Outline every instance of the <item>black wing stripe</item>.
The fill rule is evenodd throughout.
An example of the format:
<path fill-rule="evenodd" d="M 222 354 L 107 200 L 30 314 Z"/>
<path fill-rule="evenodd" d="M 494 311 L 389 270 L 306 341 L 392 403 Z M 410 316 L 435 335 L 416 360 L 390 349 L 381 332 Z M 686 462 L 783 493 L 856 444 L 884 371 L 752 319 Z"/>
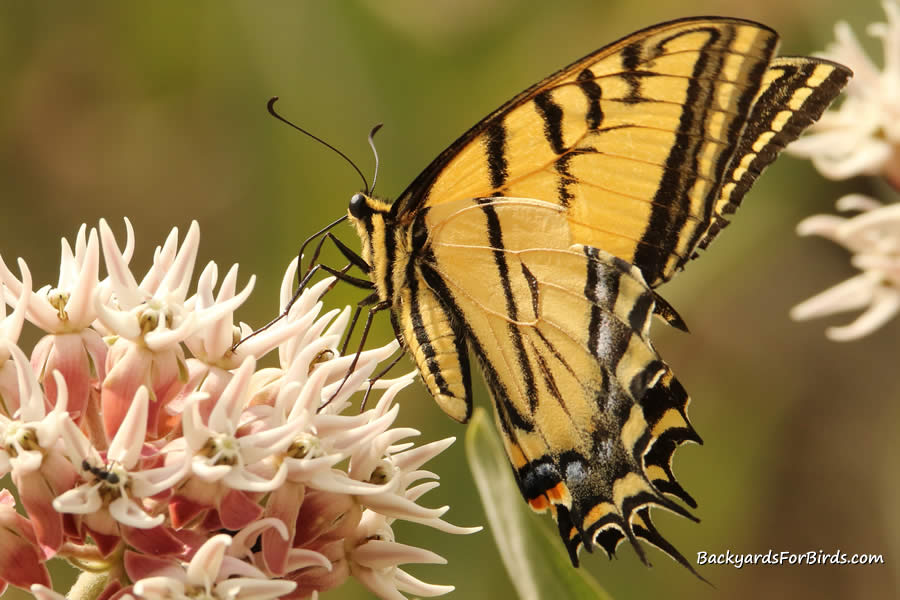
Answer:
<path fill-rule="evenodd" d="M 588 67 L 580 72 L 577 79 L 578 85 L 586 97 L 589 107 L 586 113 L 586 121 L 589 129 L 594 130 L 598 129 L 602 123 L 604 117 L 601 105 L 602 93 L 601 85 L 597 84 L 595 75 Z"/>
<path fill-rule="evenodd" d="M 555 168 L 559 176 L 559 180 L 557 188 L 557 192 L 559 203 L 563 208 L 567 208 L 574 197 L 570 187 L 578 182 L 570 171 L 570 162 L 574 153 L 569 153 L 560 157 L 555 164 Z"/>
<path fill-rule="evenodd" d="M 687 197 L 699 171 L 699 157 L 702 150 L 701 137 L 688 135 L 702 128 L 709 118 L 713 101 L 714 88 L 703 80 L 716 79 L 723 69 L 729 53 L 712 51 L 717 45 L 729 49 L 733 42 L 734 28 L 710 29 L 707 48 L 700 52 L 688 87 L 686 100 L 675 142 L 667 160 L 666 169 L 654 199 L 654 208 L 643 236 L 643 241 L 654 240 L 658 242 L 658 247 L 640 243 L 635 253 L 634 261 L 642 270 L 650 285 L 659 284 L 661 275 L 667 270 L 668 254 L 674 254 L 682 236 L 687 235 L 693 244 L 705 228 L 696 228 L 689 232 L 684 232 L 687 212 L 661 208 L 664 203 L 675 204 Z M 759 60 L 757 64 L 748 72 L 736 106 L 736 114 L 741 116 L 748 114 L 768 64 L 768 60 Z M 719 181 L 734 153 L 733 148 L 731 152 L 722 151 L 708 177 L 713 181 Z M 704 220 L 709 219 L 713 211 L 719 188 L 715 186 L 707 191 L 702 212 Z M 738 139 L 745 122 L 744 118 L 733 118 L 725 137 L 729 143 Z M 778 39 L 772 36 L 763 50 L 765 56 L 772 56 Z M 677 172 L 677 166 L 688 167 L 681 176 Z M 727 31 L 732 37 L 722 36 Z"/>
<path fill-rule="evenodd" d="M 635 252 L 634 263 L 639 265 L 649 281 L 653 281 L 664 270 L 669 248 L 674 248 L 683 225 L 679 216 L 672 213 L 668 205 L 686 194 L 692 179 L 692 173 L 696 172 L 697 158 L 701 148 L 699 140 L 686 134 L 695 130 L 697 124 L 703 122 L 706 105 L 711 104 L 702 95 L 709 87 L 697 79 L 717 72 L 722 69 L 722 56 L 701 52 L 694 68 L 693 77 L 690 81 L 676 139 L 666 161 L 666 168 L 654 199 L 650 218 L 641 240 L 647 242 L 654 241 L 653 245 L 646 243 L 640 244 Z M 711 46 L 719 41 L 719 31 L 713 30 L 706 45 Z"/>
<path fill-rule="evenodd" d="M 518 318 L 518 309 L 512 289 L 508 264 L 506 258 L 499 219 L 490 199 L 480 199 L 476 201 L 481 205 L 486 218 L 489 243 L 492 249 L 499 279 L 502 285 L 506 303 L 507 315 L 511 321 L 508 325 L 509 334 L 515 348 L 517 364 L 521 372 L 531 410 L 535 410 L 538 397 L 533 370 L 529 361 L 519 327 L 514 323 Z"/>
<path fill-rule="evenodd" d="M 506 156 L 506 136 L 507 132 L 502 120 L 499 119 L 492 122 L 486 132 L 486 149 L 489 173 L 491 186 L 496 190 L 502 188 L 505 184 L 508 178 L 508 166 Z"/>
<path fill-rule="evenodd" d="M 558 104 L 554 102 L 549 91 L 545 91 L 536 95 L 533 101 L 537 112 L 544 122 L 544 133 L 546 138 L 554 152 L 558 155 L 563 154 L 566 149 L 563 140 L 562 128 L 563 110 Z"/>
<path fill-rule="evenodd" d="M 408 271 L 411 271 L 405 280 L 410 292 L 410 316 L 415 336 L 423 353 L 427 360 L 425 365 L 441 393 L 453 395 L 443 375 L 440 362 L 436 361 L 436 355 L 431 338 L 423 320 L 420 303 L 420 293 L 418 279 L 414 272 L 415 264 L 410 261 Z"/>

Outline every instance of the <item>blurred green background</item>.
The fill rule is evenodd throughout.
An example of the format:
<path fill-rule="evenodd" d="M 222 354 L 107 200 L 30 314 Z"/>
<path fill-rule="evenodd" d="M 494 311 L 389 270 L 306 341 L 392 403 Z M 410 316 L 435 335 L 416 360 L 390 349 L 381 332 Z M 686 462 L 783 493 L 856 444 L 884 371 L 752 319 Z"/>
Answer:
<path fill-rule="evenodd" d="M 783 35 L 782 53 L 812 53 L 833 39 L 833 22 L 845 17 L 862 36 L 867 23 L 884 18 L 875 0 L 806 2 L 713 0 L 671 3 L 574 0 L 548 3 L 509 0 L 371 1 L 333 2 L 158 2 L 140 6 L 123 3 L 2 3 L 0 9 L 0 180 L 5 216 L 0 221 L 0 251 L 7 262 L 26 257 L 38 286 L 56 280 L 60 236 L 73 238 L 78 226 L 105 217 L 124 240 L 123 215 L 136 224 L 139 273 L 170 228 L 199 220 L 202 236 L 200 262 L 240 263 L 242 276 L 259 275 L 255 294 L 239 317 L 257 326 L 275 314 L 281 273 L 307 235 L 342 214 L 361 182 L 336 156 L 267 116 L 264 102 L 279 94 L 281 112 L 356 158 L 365 174 L 373 171 L 365 134 L 375 122 L 386 123 L 377 140 L 382 162 L 377 191 L 392 198 L 449 142 L 500 103 L 553 70 L 627 33 L 661 20 L 701 14 L 740 16 L 767 23 Z M 692 394 L 691 418 L 706 443 L 678 451 L 675 467 L 682 483 L 699 501 L 700 525 L 657 512 L 657 526 L 694 563 L 697 551 L 750 553 L 770 550 L 883 553 L 887 564 L 872 566 L 699 566 L 715 590 L 651 548 L 652 569 L 644 568 L 626 545 L 616 561 L 582 554 L 584 564 L 616 599 L 649 598 L 864 598 L 896 598 L 900 587 L 899 380 L 897 376 L 897 321 L 859 342 L 836 344 L 824 339 L 824 322 L 795 324 L 787 318 L 789 307 L 852 274 L 845 252 L 823 241 L 796 237 L 793 226 L 807 214 L 831 212 L 834 200 L 853 189 L 894 201 L 890 193 L 865 179 L 839 184 L 824 181 L 807 163 L 785 156 L 756 185 L 727 234 L 663 292 L 692 328 L 690 336 L 656 326 L 659 349 Z M 397 541 L 426 546 L 449 559 L 449 566 L 409 569 L 424 580 L 458 586 L 451 598 L 507 598 L 513 593 L 488 532 L 459 538 L 399 524 Z M 442 487 L 426 496 L 428 506 L 452 505 L 446 518 L 462 526 L 483 523 L 483 514 L 466 464 L 461 441 L 429 465 L 442 476 Z M 436 407 L 418 383 L 402 396 L 402 421 L 423 431 L 423 441 L 465 433 Z M 357 290 L 340 287 L 327 299 L 335 305 L 357 302 Z M 346 586 L 325 598 L 368 598 L 361 586 Z M 386 316 L 377 323 L 372 339 L 386 342 L 392 333 Z M 359 244 L 347 226 L 339 235 L 353 247 Z"/>

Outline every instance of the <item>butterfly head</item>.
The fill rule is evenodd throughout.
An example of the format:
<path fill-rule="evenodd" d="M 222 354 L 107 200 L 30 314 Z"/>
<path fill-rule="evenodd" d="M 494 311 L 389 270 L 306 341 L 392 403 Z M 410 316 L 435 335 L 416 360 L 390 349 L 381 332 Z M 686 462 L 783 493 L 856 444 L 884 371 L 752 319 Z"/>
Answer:
<path fill-rule="evenodd" d="M 351 197 L 348 209 L 349 214 L 352 219 L 362 220 L 373 211 L 367 203 L 368 197 L 361 193 L 356 193 Z"/>
<path fill-rule="evenodd" d="M 350 221 L 354 226 L 362 242 L 362 249 L 361 256 L 374 270 L 369 274 L 384 300 L 385 295 L 383 282 L 390 276 L 390 258 L 386 249 L 395 247 L 395 237 L 397 233 L 393 226 L 393 219 L 390 213 L 391 208 L 390 204 L 372 197 L 364 193 L 356 193 L 351 197 L 348 207 L 348 216 Z"/>
<path fill-rule="evenodd" d="M 363 242 L 364 258 L 366 253 L 371 247 L 371 242 L 383 232 L 386 225 L 390 223 L 390 204 L 362 193 L 356 193 L 351 197 L 348 208 L 348 215 L 351 222 L 354 226 Z"/>

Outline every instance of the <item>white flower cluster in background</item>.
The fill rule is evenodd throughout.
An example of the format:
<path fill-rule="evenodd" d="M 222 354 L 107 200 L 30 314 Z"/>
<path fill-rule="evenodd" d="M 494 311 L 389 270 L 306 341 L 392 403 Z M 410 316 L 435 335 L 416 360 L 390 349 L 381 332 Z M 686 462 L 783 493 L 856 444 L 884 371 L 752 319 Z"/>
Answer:
<path fill-rule="evenodd" d="M 792 143 L 787 150 L 810 160 L 822 174 L 832 179 L 844 179 L 859 175 L 878 175 L 900 192 L 900 6 L 893 0 L 886 0 L 882 3 L 888 22 L 870 24 L 868 34 L 881 40 L 884 51 L 883 69 L 879 69 L 864 52 L 848 23 L 840 22 L 835 27 L 836 40 L 822 56 L 845 65 L 854 71 L 854 76 L 848 85 L 845 98 L 839 108 L 827 112 L 810 129 L 810 134 Z M 844 246 L 853 254 L 851 262 L 861 273 L 795 306 L 790 315 L 797 320 L 804 320 L 846 311 L 864 310 L 850 325 L 827 328 L 826 335 L 834 341 L 849 341 L 868 335 L 894 317 L 900 309 L 900 204 L 884 204 L 874 198 L 852 193 L 836 201 L 838 210 L 855 214 L 845 217 L 818 215 L 806 219 L 797 226 L 799 235 L 820 235 Z"/>
<path fill-rule="evenodd" d="M 885 175 L 896 187 L 900 187 L 900 167 L 898 153 L 900 146 L 900 9 L 894 0 L 882 2 L 888 22 L 871 24 L 867 30 L 870 35 L 881 40 L 884 51 L 884 67 L 880 70 L 866 54 L 849 24 L 842 21 L 835 26 L 836 42 L 830 45 L 820 56 L 847 66 L 853 71 L 853 77 L 847 85 L 844 99 L 838 108 L 828 111 L 810 127 L 808 134 L 790 144 L 788 152 L 810 159 L 822 174 L 832 179 L 844 179 L 858 175 Z"/>
<path fill-rule="evenodd" d="M 337 349 L 349 321 L 349 309 L 324 311 L 320 298 L 335 281 L 330 277 L 304 290 L 285 318 L 234 348 L 236 342 L 252 333 L 248 325 L 235 326 L 232 314 L 250 295 L 255 279 L 239 291 L 237 265 L 228 270 L 216 292 L 219 274 L 214 262 L 201 271 L 195 293 L 189 294 L 199 242 L 199 227 L 193 222 L 179 248 L 177 228 L 154 253 L 152 266 L 139 282 L 129 266 L 135 245 L 129 222 L 124 250 L 103 220 L 98 229 L 81 227 L 73 247 L 64 239 L 58 284 L 34 290 L 28 266 L 19 258 L 17 275 L 0 262 L 0 419 L 0 475 L 11 475 L 26 516 L 18 513 L 10 490 L 0 490 L 0 593 L 10 584 L 33 592 L 39 598 L 62 598 L 52 588 L 46 562 L 55 556 L 89 568 L 70 597 L 179 598 L 188 593 L 217 598 L 306 598 L 355 577 L 379 597 L 390 600 L 444 594 L 454 588 L 424 583 L 398 567 L 406 563 L 444 563 L 434 552 L 396 542 L 391 525 L 400 518 L 451 533 L 470 533 L 479 529 L 455 527 L 440 518 L 449 508 L 425 508 L 416 502 L 437 484 L 437 476 L 421 467 L 451 444 L 453 438 L 417 446 L 407 440 L 419 431 L 393 426 L 399 410 L 393 399 L 413 376 L 369 381 L 379 364 L 397 353 L 397 343 L 343 357 Z M 353 395 L 374 388 L 384 390 L 368 411 L 348 411 Z M 29 353 L 17 343 L 26 320 L 46 333 Z M 297 265 L 293 261 L 282 280 L 281 309 L 287 308 Z M 257 368 L 257 359 L 277 349 L 279 367 Z M 100 279 L 101 253 L 108 275 Z M 84 593 L 98 579 L 103 585 Z"/>

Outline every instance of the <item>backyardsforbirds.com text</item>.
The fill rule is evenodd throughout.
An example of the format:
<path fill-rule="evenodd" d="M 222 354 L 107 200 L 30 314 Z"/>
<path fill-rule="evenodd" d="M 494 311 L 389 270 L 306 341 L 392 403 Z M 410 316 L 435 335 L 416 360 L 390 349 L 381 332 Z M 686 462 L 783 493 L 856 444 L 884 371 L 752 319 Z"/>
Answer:
<path fill-rule="evenodd" d="M 713 564 L 720 565 L 730 565 L 739 569 L 746 565 L 855 565 L 884 564 L 883 554 L 851 554 L 838 550 L 828 553 L 821 550 L 813 550 L 805 552 L 776 551 L 770 550 L 766 553 L 734 553 L 727 550 L 722 553 L 710 553 L 702 551 L 697 552 L 697 565 Z"/>

